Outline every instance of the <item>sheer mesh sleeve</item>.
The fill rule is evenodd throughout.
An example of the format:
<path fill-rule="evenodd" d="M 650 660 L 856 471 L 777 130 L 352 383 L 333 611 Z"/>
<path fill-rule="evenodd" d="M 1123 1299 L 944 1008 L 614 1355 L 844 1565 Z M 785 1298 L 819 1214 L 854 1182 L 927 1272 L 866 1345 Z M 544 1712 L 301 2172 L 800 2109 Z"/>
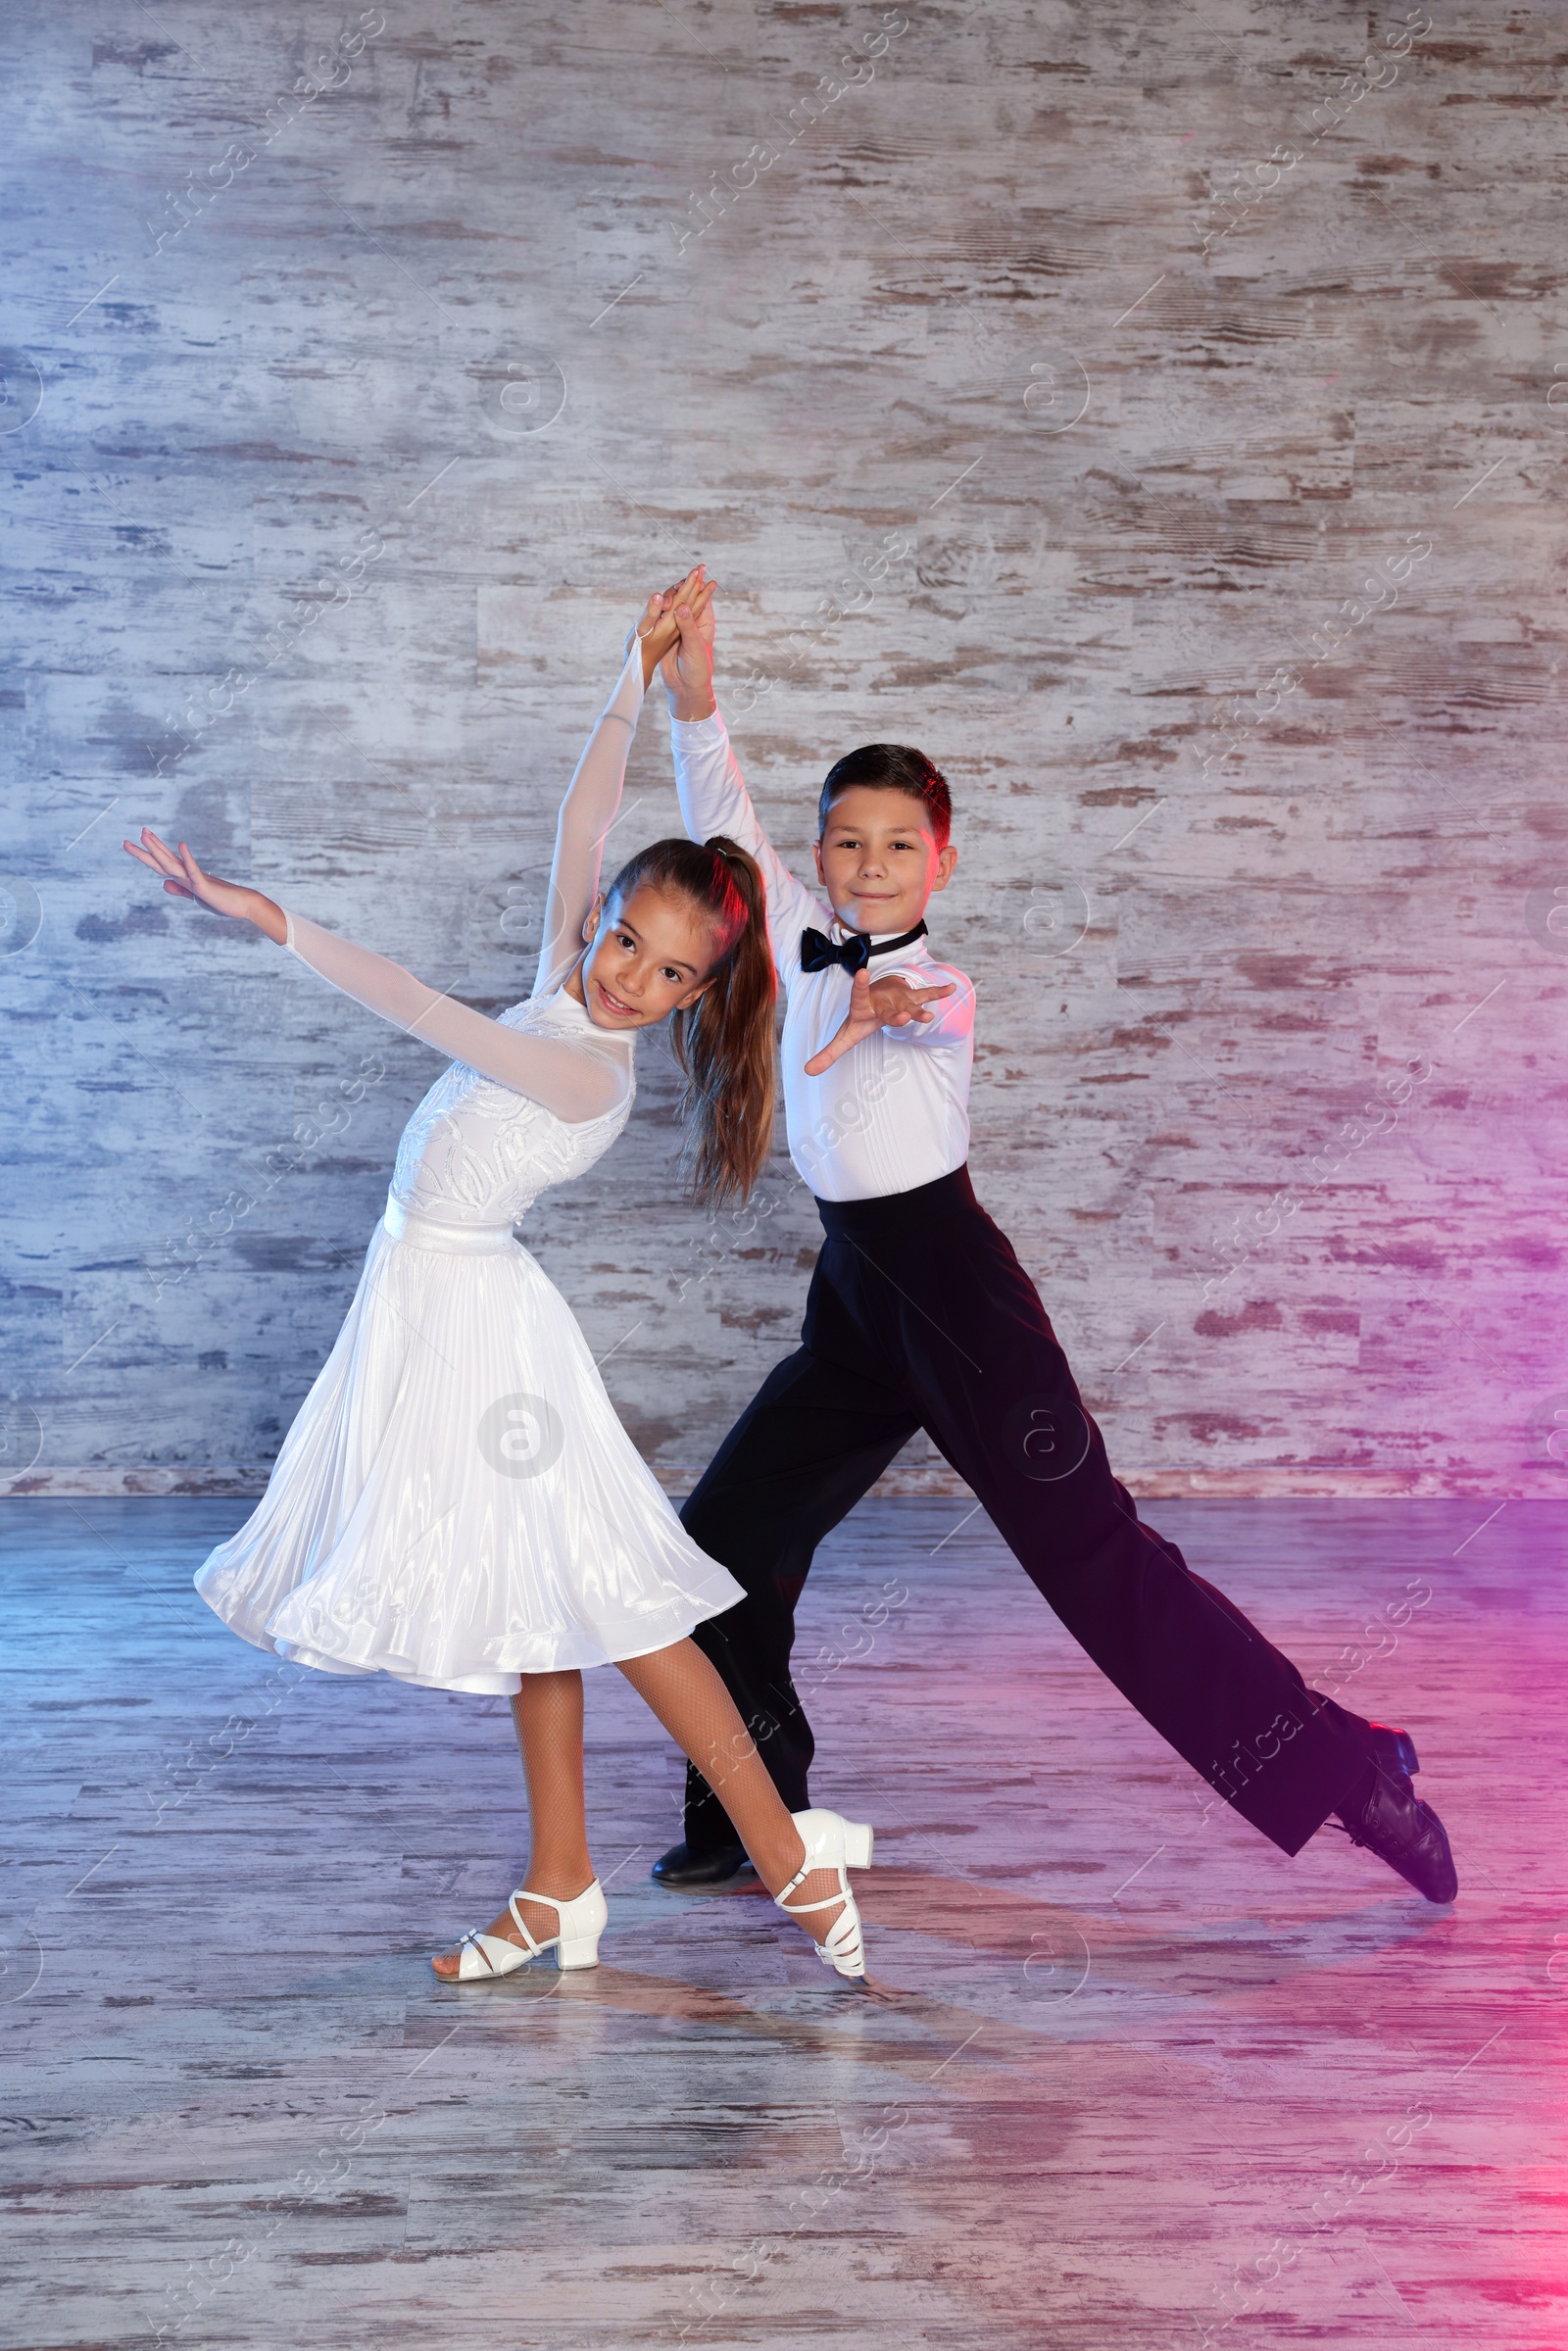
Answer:
<path fill-rule="evenodd" d="M 617 1106 L 629 1090 L 630 1066 L 626 1046 L 607 1037 L 605 1041 L 557 1039 L 514 1030 L 440 994 L 395 962 L 284 909 L 289 951 L 331 985 L 431 1048 L 541 1104 L 568 1123 L 585 1123 Z"/>
<path fill-rule="evenodd" d="M 561 807 L 549 886 L 544 933 L 533 996 L 551 995 L 562 983 L 582 950 L 582 927 L 598 890 L 604 841 L 618 809 L 628 756 L 644 698 L 641 646 L 634 637 L 621 675 L 582 753 Z"/>

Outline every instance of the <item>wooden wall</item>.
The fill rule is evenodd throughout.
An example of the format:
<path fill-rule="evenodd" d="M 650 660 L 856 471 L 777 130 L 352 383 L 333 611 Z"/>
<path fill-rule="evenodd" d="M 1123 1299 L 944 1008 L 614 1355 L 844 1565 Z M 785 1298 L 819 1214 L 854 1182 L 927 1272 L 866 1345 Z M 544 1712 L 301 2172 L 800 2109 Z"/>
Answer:
<path fill-rule="evenodd" d="M 804 871 L 813 790 L 830 757 L 867 738 L 918 741 L 952 780 L 963 864 L 935 935 L 980 985 L 974 1175 L 1040 1285 L 1124 1474 L 1138 1491 L 1560 1493 L 1568 1459 L 1561 1259 L 1568 829 L 1558 755 L 1568 342 L 1561 301 L 1561 16 L 1551 11 L 1254 5 L 787 6 L 590 0 L 569 10 L 448 0 L 349 12 L 67 1 L 7 29 L 13 263 L 4 293 L 6 895 L 0 901 L 8 1145 L 8 1474 L 32 1488 L 253 1484 L 332 1339 L 379 1206 L 398 1130 L 433 1065 L 259 941 L 161 900 L 117 845 L 141 820 L 489 1007 L 525 993 L 556 802 L 641 594 L 701 555 L 723 582 L 720 692 L 766 819 Z M 633 1130 L 584 1186 L 539 1204 L 526 1236 L 582 1319 L 627 1425 L 678 1488 L 794 1334 L 817 1227 L 782 1151 L 748 1220 L 705 1228 L 676 1196 L 668 1064 L 650 1041 Z M 616 846 L 675 828 L 662 712 L 649 708 Z M 904 1484 L 946 1475 L 915 1448 Z"/>

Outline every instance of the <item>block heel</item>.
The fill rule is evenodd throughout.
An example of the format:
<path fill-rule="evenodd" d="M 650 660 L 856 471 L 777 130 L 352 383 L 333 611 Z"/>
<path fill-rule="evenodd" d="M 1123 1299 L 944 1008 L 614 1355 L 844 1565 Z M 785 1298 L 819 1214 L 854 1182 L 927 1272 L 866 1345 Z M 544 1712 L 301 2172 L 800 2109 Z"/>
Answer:
<path fill-rule="evenodd" d="M 820 1941 L 813 1935 L 819 1960 L 843 1979 L 864 1982 L 866 1970 L 861 1924 L 847 1874 L 848 1868 L 869 1866 L 874 1837 L 868 1825 L 849 1823 L 832 1811 L 813 1809 L 791 1815 L 806 1849 L 803 1866 L 775 1899 L 776 1906 L 804 1924 L 810 1913 L 839 1908 L 839 1914 Z M 793 1903 L 790 1898 L 816 1870 L 834 1870 L 838 1876 L 839 1892 L 815 1902 Z"/>
<path fill-rule="evenodd" d="M 582 1894 L 564 1902 L 525 1887 L 515 1890 L 508 1904 L 519 1940 L 474 1931 L 461 1937 L 458 1983 L 494 1981 L 517 1971 L 532 1959 L 554 1949 L 558 1968 L 564 1972 L 591 1969 L 598 1965 L 598 1942 L 608 1920 L 608 1904 L 597 1877 Z M 557 1934 L 540 1941 L 531 1934 L 517 1906 L 525 1899 L 556 1911 Z"/>
<path fill-rule="evenodd" d="M 1383 1768 L 1411 1777 L 1419 1771 L 1420 1766 L 1413 1739 L 1407 1732 L 1373 1722 L 1370 1726 L 1373 1760 Z"/>

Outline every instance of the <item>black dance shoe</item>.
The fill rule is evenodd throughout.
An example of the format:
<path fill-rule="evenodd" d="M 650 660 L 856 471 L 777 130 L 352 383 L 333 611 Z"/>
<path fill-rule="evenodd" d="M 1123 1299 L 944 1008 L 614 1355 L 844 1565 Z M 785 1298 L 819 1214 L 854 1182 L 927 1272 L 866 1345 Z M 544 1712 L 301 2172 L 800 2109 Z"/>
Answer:
<path fill-rule="evenodd" d="M 670 1847 L 654 1865 L 651 1874 L 654 1881 L 667 1889 L 681 1891 L 718 1891 L 756 1875 L 749 1857 L 739 1843 L 694 1853 L 683 1840 Z"/>
<path fill-rule="evenodd" d="M 1420 1766 L 1413 1740 L 1408 1733 L 1377 1723 L 1370 1723 L 1372 1758 L 1379 1766 L 1395 1775 L 1413 1779 Z"/>
<path fill-rule="evenodd" d="M 1376 1725 L 1372 1727 L 1373 1765 L 1366 1779 L 1337 1816 L 1353 1844 L 1374 1852 L 1431 1902 L 1446 1904 L 1455 1900 L 1458 1883 L 1446 1832 L 1434 1810 L 1415 1795 L 1409 1775 L 1417 1767 L 1414 1748 L 1407 1735 Z"/>

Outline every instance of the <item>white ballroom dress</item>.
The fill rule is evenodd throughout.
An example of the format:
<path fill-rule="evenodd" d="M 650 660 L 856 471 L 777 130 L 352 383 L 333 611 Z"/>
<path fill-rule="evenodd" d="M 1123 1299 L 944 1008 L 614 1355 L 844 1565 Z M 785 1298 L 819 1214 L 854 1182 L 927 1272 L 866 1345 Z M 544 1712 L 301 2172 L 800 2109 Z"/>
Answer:
<path fill-rule="evenodd" d="M 512 1230 L 541 1191 L 586 1172 L 623 1130 L 634 1095 L 631 1035 L 600 1030 L 557 977 L 597 883 L 599 843 L 613 811 L 642 688 L 636 652 L 581 761 L 562 816 L 555 874 L 556 937 L 547 939 L 534 997 L 493 1021 L 435 993 L 394 963 L 290 914 L 288 947 L 335 986 L 445 1051 L 462 1054 L 433 1085 L 403 1132 L 387 1204 L 339 1337 L 289 1431 L 257 1512 L 199 1570 L 196 1588 L 225 1623 L 250 1642 L 332 1674 L 385 1673 L 428 1688 L 512 1694 L 521 1674 L 623 1661 L 663 1647 L 744 1596 L 733 1577 L 696 1547 L 617 1419 L 574 1315 Z"/>

